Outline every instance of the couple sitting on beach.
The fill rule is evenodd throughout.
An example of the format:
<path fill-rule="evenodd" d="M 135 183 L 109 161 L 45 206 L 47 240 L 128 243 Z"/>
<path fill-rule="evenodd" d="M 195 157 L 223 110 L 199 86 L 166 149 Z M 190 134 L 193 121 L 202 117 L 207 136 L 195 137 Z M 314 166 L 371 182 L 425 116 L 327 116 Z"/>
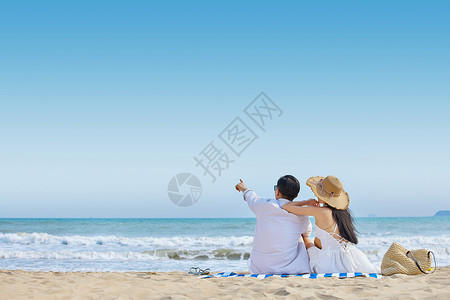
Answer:
<path fill-rule="evenodd" d="M 243 192 L 244 199 L 257 218 L 253 247 L 248 263 L 250 272 L 261 274 L 292 274 L 315 273 L 351 273 L 355 272 L 376 273 L 377 269 L 372 265 L 363 252 L 355 247 L 358 241 L 356 235 L 351 214 L 348 209 L 349 201 L 348 193 L 343 190 L 343 185 L 339 179 L 334 176 L 320 177 L 312 177 L 308 179 L 306 184 L 311 188 L 318 200 L 312 199 L 301 201 L 292 201 L 297 197 L 300 190 L 300 185 L 297 179 L 291 175 L 285 175 L 279 179 L 275 188 L 275 199 L 262 199 L 252 190 L 247 188 L 242 179 L 235 187 L 238 191 Z M 315 238 L 314 243 L 309 237 L 311 233 L 312 227 L 308 216 L 313 216 L 315 220 Z"/>

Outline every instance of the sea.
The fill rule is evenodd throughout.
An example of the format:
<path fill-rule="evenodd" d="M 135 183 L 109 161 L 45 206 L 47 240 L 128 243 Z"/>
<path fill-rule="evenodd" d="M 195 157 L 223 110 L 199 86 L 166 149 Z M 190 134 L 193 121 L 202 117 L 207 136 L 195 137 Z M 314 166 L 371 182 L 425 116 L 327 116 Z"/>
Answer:
<path fill-rule="evenodd" d="M 43 271 L 177 271 L 188 272 L 191 267 L 209 268 L 212 272 L 247 271 L 247 260 L 251 251 L 256 219 L 252 218 L 149 219 L 14 219 L 0 219 L 0 269 Z M 438 266 L 450 266 L 450 217 L 423 217 L 397 218 L 370 217 L 356 219 L 356 227 L 359 232 L 359 247 L 375 265 L 380 266 L 384 254 L 393 242 L 398 242 L 408 249 L 417 249 L 424 248 L 434 252 Z"/>

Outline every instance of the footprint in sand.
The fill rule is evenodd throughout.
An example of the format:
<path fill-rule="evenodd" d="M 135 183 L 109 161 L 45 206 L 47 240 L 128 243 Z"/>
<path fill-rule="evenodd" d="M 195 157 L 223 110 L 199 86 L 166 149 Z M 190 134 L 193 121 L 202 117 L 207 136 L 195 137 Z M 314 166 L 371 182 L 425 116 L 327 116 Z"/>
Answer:
<path fill-rule="evenodd" d="M 322 293 L 316 293 L 315 296 L 320 299 L 329 300 L 334 300 L 345 299 L 343 298 L 337 297 L 335 296 Z"/>

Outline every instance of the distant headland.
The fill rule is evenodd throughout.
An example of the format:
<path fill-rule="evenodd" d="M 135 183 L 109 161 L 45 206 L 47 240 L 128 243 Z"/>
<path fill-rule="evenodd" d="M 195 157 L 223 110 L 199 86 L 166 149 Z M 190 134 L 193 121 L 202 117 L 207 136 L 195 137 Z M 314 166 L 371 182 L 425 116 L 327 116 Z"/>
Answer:
<path fill-rule="evenodd" d="M 450 210 L 441 210 L 443 211 L 439 211 L 433 216 L 437 217 L 446 216 L 450 216 Z"/>

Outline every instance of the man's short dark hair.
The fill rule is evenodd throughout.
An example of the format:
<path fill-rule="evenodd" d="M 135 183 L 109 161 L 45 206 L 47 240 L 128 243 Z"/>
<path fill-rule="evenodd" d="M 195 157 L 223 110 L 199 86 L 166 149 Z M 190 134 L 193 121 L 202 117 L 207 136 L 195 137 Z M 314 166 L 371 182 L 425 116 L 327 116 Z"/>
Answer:
<path fill-rule="evenodd" d="M 287 175 L 280 177 L 277 183 L 277 187 L 280 193 L 282 194 L 283 198 L 287 199 L 291 201 L 293 200 L 297 197 L 300 190 L 300 184 L 299 182 L 294 176 L 290 175 Z"/>

